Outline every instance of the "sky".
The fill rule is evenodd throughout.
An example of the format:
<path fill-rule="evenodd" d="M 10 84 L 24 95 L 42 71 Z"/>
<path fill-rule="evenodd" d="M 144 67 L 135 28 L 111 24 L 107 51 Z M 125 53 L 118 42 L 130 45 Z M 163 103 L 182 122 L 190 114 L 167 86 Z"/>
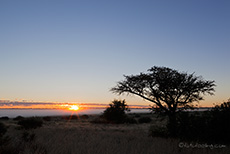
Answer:
<path fill-rule="evenodd" d="M 200 102 L 200 106 L 211 106 L 215 103 L 222 103 L 230 98 L 230 68 L 230 0 L 224 0 L 144 0 L 41 0 L 0 0 L 0 70 L 1 74 L 0 81 L 0 100 L 27 101 L 96 103 L 109 103 L 114 99 L 126 99 L 127 104 L 152 104 L 135 96 L 117 95 L 112 93 L 110 89 L 115 86 L 117 82 L 124 79 L 123 75 L 135 75 L 145 71 L 154 66 L 166 66 L 177 70 L 195 74 L 207 80 L 216 80 L 216 91 L 214 96 L 205 96 L 205 100 Z"/>

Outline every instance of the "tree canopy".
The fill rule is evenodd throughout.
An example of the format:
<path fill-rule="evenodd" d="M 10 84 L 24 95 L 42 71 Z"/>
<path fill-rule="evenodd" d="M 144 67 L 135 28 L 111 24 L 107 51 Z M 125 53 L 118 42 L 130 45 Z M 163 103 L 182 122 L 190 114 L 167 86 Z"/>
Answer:
<path fill-rule="evenodd" d="M 123 123 L 125 121 L 126 115 L 125 111 L 129 111 L 128 105 L 126 104 L 125 100 L 116 100 L 112 101 L 112 103 L 110 103 L 108 108 L 104 111 L 103 115 L 106 119 L 106 120 L 117 123 Z"/>
<path fill-rule="evenodd" d="M 132 75 L 128 76 L 124 75 L 125 80 L 118 82 L 116 86 L 111 89 L 111 91 L 120 95 L 125 93 L 130 94 L 136 95 L 144 99 L 154 103 L 153 109 L 157 111 L 162 111 L 169 115 L 169 114 L 173 114 L 181 110 L 195 107 L 194 106 L 194 102 L 198 102 L 204 99 L 203 96 L 206 94 L 213 95 L 214 93 L 215 81 L 211 81 L 205 80 L 200 76 L 195 76 L 195 73 L 189 74 L 186 72 L 180 72 L 176 70 L 166 67 L 159 67 L 155 66 L 149 69 L 147 73 L 141 73 L 138 75 Z"/>

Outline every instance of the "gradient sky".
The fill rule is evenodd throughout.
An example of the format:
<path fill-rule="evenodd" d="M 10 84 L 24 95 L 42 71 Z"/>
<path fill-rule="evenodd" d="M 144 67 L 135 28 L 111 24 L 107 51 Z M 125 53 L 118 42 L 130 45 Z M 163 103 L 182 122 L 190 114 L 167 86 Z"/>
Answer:
<path fill-rule="evenodd" d="M 210 106 L 214 103 L 221 103 L 230 97 L 230 59 L 230 0 L 129 0 L 32 0 L 0 0 L 0 7 L 0 90 L 0 99 L 15 100 L 51 101 L 66 102 L 99 103 L 109 103 L 114 99 L 126 99 L 128 104 L 151 104 L 134 96 L 118 96 L 108 91 L 119 81 L 123 79 L 123 75 L 139 74 L 154 66 L 164 66 L 202 76 L 208 80 L 215 80 L 217 85 L 215 95 L 205 97 L 205 101 L 200 102 L 202 106 Z"/>

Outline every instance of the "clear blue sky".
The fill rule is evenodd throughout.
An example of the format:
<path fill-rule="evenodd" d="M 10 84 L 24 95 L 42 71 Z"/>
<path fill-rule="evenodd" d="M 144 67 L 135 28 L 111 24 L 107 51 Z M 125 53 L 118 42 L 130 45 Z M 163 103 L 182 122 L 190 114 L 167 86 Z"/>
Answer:
<path fill-rule="evenodd" d="M 0 90 L 0 99 L 17 100 L 52 101 L 66 102 L 71 101 L 93 103 L 108 103 L 114 99 L 126 99 L 129 104 L 149 104 L 149 102 L 140 100 L 136 97 L 118 96 L 108 90 L 118 82 L 123 79 L 123 75 L 138 74 L 145 71 L 153 66 L 165 66 L 203 76 L 206 80 L 215 80 L 217 85 L 215 96 L 207 96 L 204 102 L 200 102 L 204 106 L 222 102 L 230 97 L 230 59 L 230 0 L 224 0 L 137 0 L 32 0 L 0 0 L 0 7 Z"/>

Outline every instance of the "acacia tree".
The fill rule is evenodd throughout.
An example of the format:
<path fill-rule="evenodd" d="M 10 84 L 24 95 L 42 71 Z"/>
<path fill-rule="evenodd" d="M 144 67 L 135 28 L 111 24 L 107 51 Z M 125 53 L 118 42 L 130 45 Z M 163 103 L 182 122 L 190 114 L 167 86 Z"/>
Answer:
<path fill-rule="evenodd" d="M 165 113 L 171 119 L 171 123 L 174 123 L 175 119 L 175 113 L 182 110 L 194 107 L 194 102 L 198 102 L 203 99 L 204 94 L 208 94 L 213 95 L 214 91 L 215 81 L 208 81 L 204 80 L 201 76 L 195 76 L 194 73 L 190 74 L 184 72 L 180 72 L 171 68 L 155 66 L 148 70 L 148 73 L 141 73 L 138 75 L 132 75 L 128 76 L 124 75 L 125 80 L 118 82 L 116 86 L 111 89 L 111 91 L 120 95 L 124 93 L 136 95 L 155 104 L 152 106 L 156 111 L 160 111 Z"/>
<path fill-rule="evenodd" d="M 126 104 L 125 100 L 116 100 L 112 101 L 112 103 L 110 103 L 108 108 L 104 111 L 103 115 L 105 119 L 111 122 L 119 123 L 123 123 L 126 117 L 126 115 L 125 111 L 129 111 L 128 105 Z"/>

